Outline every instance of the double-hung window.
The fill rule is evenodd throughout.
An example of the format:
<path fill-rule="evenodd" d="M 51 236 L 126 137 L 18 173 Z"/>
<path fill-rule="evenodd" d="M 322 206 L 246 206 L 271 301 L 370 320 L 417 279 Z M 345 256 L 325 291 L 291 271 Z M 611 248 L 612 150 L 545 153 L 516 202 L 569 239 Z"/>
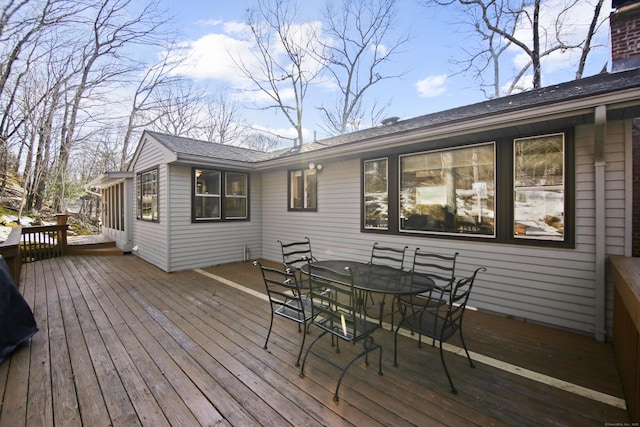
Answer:
<path fill-rule="evenodd" d="M 192 215 L 194 221 L 242 220 L 248 219 L 248 175 L 244 173 L 196 168 L 193 172 L 193 194 Z"/>
<path fill-rule="evenodd" d="M 225 218 L 230 219 L 246 219 L 248 216 L 248 174 L 231 172 L 226 172 L 225 175 L 226 188 L 225 197 Z"/>
<path fill-rule="evenodd" d="M 136 215 L 137 219 L 152 221 L 157 221 L 159 218 L 158 195 L 158 169 L 156 168 L 137 174 L 136 191 L 136 198 L 137 204 Z"/>

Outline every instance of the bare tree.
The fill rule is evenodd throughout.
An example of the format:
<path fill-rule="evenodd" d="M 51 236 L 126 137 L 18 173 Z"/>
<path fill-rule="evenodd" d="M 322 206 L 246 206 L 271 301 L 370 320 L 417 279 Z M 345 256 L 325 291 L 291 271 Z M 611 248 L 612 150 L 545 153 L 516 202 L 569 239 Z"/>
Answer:
<path fill-rule="evenodd" d="M 157 63 L 145 68 L 140 79 L 137 83 L 132 99 L 131 110 L 127 118 L 127 123 L 124 135 L 122 139 L 122 143 L 119 169 L 125 169 L 130 155 L 130 148 L 133 136 L 139 128 L 147 127 L 154 123 L 158 118 L 157 114 L 150 113 L 158 110 L 163 102 L 163 100 L 158 100 L 157 92 L 165 88 L 169 88 L 173 85 L 181 83 L 182 78 L 174 74 L 175 69 L 180 65 L 181 61 L 175 60 L 171 46 L 163 52 L 162 57 Z"/>
<path fill-rule="evenodd" d="M 367 109 L 364 100 L 364 95 L 371 87 L 385 80 L 399 77 L 403 74 L 385 75 L 382 69 L 405 44 L 409 40 L 406 34 L 391 40 L 390 33 L 394 28 L 398 0 L 342 0 L 341 9 L 336 9 L 333 3 L 327 3 L 324 15 L 327 26 L 326 33 L 328 41 L 324 41 L 321 61 L 327 64 L 325 69 L 330 76 L 331 80 L 339 89 L 339 96 L 333 106 L 320 106 L 325 130 L 330 134 L 340 134 L 359 129 L 369 109 L 373 117 L 380 117 L 384 109 L 376 108 L 380 105 L 372 102 Z"/>
<path fill-rule="evenodd" d="M 74 14 L 81 12 L 83 7 L 67 0 L 21 0 L 7 2 L 0 8 L 0 145 L 6 150 L 10 139 L 27 120 L 31 112 L 24 109 L 24 105 L 16 106 L 16 102 L 22 97 L 22 83 L 29 72 L 30 65 L 49 55 L 47 51 L 39 48 L 40 42 L 57 27 L 69 23 Z M 37 102 L 28 104 L 35 109 L 47 94 L 44 94 Z M 15 113 L 20 110 L 20 114 Z"/>
<path fill-rule="evenodd" d="M 93 88 L 118 79 L 133 69 L 131 62 L 125 60 L 124 48 L 134 44 L 152 44 L 160 29 L 167 21 L 159 14 L 154 2 L 149 2 L 137 13 L 132 14 L 130 10 L 134 7 L 133 0 L 104 0 L 102 4 L 97 5 L 90 32 L 92 36 L 79 50 L 77 67 L 78 73 L 78 79 L 69 105 L 59 151 L 58 161 L 61 174 L 65 174 L 69 157 L 76 134 L 76 127 L 81 106 L 85 96 Z M 63 177 L 60 182 L 65 182 Z M 112 61 L 118 59 L 117 63 Z"/>
<path fill-rule="evenodd" d="M 466 16 L 466 22 L 471 29 L 468 39 L 471 44 L 477 39 L 478 47 L 466 47 L 466 43 L 460 47 L 465 56 L 461 59 L 453 59 L 453 63 L 461 67 L 461 74 L 471 73 L 474 79 L 478 81 L 481 89 L 487 98 L 496 98 L 501 96 L 501 58 L 511 45 L 509 40 L 490 30 L 483 24 L 483 18 L 478 16 L 479 8 L 460 8 L 461 16 Z M 513 35 L 517 27 L 517 19 L 503 8 L 504 0 L 496 0 L 487 6 L 487 17 L 493 22 L 494 26 L 502 28 L 507 32 Z"/>
<path fill-rule="evenodd" d="M 218 94 L 209 96 L 206 105 L 207 113 L 204 121 L 202 125 L 203 137 L 205 140 L 222 144 L 226 144 L 240 141 L 245 129 L 244 125 L 240 117 L 240 112 L 238 104 L 228 98 L 221 91 Z"/>
<path fill-rule="evenodd" d="M 150 124 L 150 129 L 169 134 L 195 138 L 200 137 L 202 120 L 205 115 L 206 88 L 198 87 L 192 82 L 183 80 L 170 85 L 164 86 L 155 91 L 152 96 L 154 108 L 149 110 L 146 122 Z"/>
<path fill-rule="evenodd" d="M 93 134 L 108 122 L 121 117 L 121 111 L 113 107 L 118 87 L 124 87 L 133 75 L 144 67 L 138 59 L 139 52 L 133 52 L 132 46 L 156 47 L 168 36 L 163 27 L 167 21 L 154 0 L 103 0 L 99 2 L 88 0 L 10 0 L 0 5 L 0 143 L 3 149 L 15 151 L 15 168 L 23 167 L 22 180 L 26 192 L 25 208 L 39 210 L 45 200 L 51 195 L 57 206 L 64 208 L 66 196 L 76 189 L 75 179 L 83 179 L 73 173 L 78 168 L 69 168 L 69 161 L 76 146 L 89 142 Z M 4 163 L 4 170 L 8 170 L 10 164 Z"/>
<path fill-rule="evenodd" d="M 252 132 L 244 133 L 242 146 L 253 149 L 261 151 L 267 152 L 277 147 L 279 143 L 278 139 L 264 133 L 256 131 Z"/>
<path fill-rule="evenodd" d="M 531 86 L 537 88 L 542 86 L 542 60 L 556 53 L 578 51 L 581 57 L 577 66 L 576 77 L 580 78 L 592 47 L 593 38 L 602 21 L 600 16 L 603 0 L 596 0 L 587 33 L 581 38 L 576 39 L 573 23 L 568 22 L 570 13 L 582 4 L 580 0 L 564 0 L 553 3 L 560 8 L 555 11 L 550 23 L 544 24 L 541 21 L 542 8 L 550 3 L 542 0 L 424 0 L 425 5 L 434 6 L 460 7 L 467 17 L 474 17 L 468 23 L 480 36 L 485 43 L 479 52 L 470 55 L 467 69 L 473 69 L 477 72 L 476 76 L 480 77 L 487 64 L 491 63 L 494 71 L 492 75 L 494 90 L 502 85 L 496 80 L 500 78 L 499 70 L 500 58 L 507 44 L 520 50 L 528 60 L 516 71 L 506 92 L 511 93 L 517 89 L 524 90 L 529 85 L 524 80 L 527 75 L 531 74 Z"/>
<path fill-rule="evenodd" d="M 260 109 L 274 109 L 283 113 L 286 118 L 296 131 L 298 142 L 303 144 L 303 120 L 304 102 L 310 83 L 317 77 L 322 67 L 312 53 L 320 47 L 317 42 L 318 34 L 317 23 L 299 25 L 295 23 L 296 13 L 295 5 L 289 0 L 258 0 L 257 8 L 249 10 L 247 21 L 256 53 L 253 63 L 249 63 L 240 58 L 232 58 L 245 77 L 252 81 L 256 88 L 270 100 L 269 105 Z"/>
<path fill-rule="evenodd" d="M 33 0 L 7 1 L 0 10 L 0 59 L 0 96 L 4 93 L 5 87 L 16 65 L 27 67 L 30 61 L 24 61 L 23 54 L 25 50 L 33 54 L 33 42 L 46 30 L 66 22 L 73 16 L 82 11 L 82 6 L 67 0 L 47 0 L 43 1 Z"/>
<path fill-rule="evenodd" d="M 605 20 L 601 19 L 600 16 L 604 0 L 598 0 L 595 6 L 588 32 L 581 50 L 581 54 L 576 73 L 576 79 L 582 78 L 588 55 L 591 52 L 593 39 L 597 31 L 602 25 Z"/>

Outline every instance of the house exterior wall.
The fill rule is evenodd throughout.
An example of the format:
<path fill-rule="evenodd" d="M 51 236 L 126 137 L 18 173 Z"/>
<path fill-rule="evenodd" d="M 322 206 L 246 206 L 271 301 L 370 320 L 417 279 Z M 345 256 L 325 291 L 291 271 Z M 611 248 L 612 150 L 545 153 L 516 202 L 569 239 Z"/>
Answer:
<path fill-rule="evenodd" d="M 168 237 L 168 215 L 167 204 L 168 168 L 163 151 L 159 147 L 148 140 L 143 142 L 137 159 L 133 167 L 133 172 L 138 173 L 158 167 L 158 183 L 159 217 L 158 221 L 141 220 L 136 218 L 136 194 L 135 185 L 138 179 L 134 177 L 134 189 L 132 193 L 132 210 L 134 254 L 166 271 L 169 269 Z"/>
<path fill-rule="evenodd" d="M 371 245 L 376 241 L 396 245 L 408 245 L 410 256 L 416 247 L 442 253 L 460 252 L 458 268 L 459 275 L 470 273 L 476 266 L 486 266 L 489 270 L 478 277 L 472 297 L 471 304 L 481 309 L 592 334 L 596 318 L 595 237 L 594 125 L 576 127 L 576 249 L 565 249 L 497 244 L 482 239 L 463 241 L 404 235 L 388 235 L 360 232 L 361 187 L 359 159 L 323 164 L 324 168 L 318 179 L 318 212 L 287 212 L 287 171 L 266 172 L 263 178 L 263 229 L 262 256 L 268 259 L 279 261 L 282 255 L 277 240 L 294 241 L 306 236 L 311 239 L 314 255 L 318 259 L 344 258 L 368 262 Z M 624 122 L 607 123 L 606 166 L 606 250 L 608 255 L 624 253 L 625 233 L 630 233 L 625 228 L 625 130 Z M 607 330 L 611 331 L 612 289 L 608 284 L 607 297 Z"/>
<path fill-rule="evenodd" d="M 176 271 L 204 267 L 224 263 L 243 261 L 245 257 L 244 249 L 248 249 L 248 256 L 256 258 L 261 256 L 261 232 L 262 228 L 261 213 L 261 180 L 259 174 L 250 174 L 249 185 L 250 220 L 191 223 L 191 166 L 180 164 L 171 164 L 168 169 L 169 179 L 168 227 L 169 231 L 168 245 L 171 249 L 167 271 Z"/>

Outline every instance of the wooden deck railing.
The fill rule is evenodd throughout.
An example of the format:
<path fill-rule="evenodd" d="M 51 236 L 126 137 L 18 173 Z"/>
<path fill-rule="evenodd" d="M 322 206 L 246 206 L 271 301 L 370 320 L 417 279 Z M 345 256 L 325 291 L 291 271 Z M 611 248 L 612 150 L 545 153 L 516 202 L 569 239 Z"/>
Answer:
<path fill-rule="evenodd" d="M 632 420 L 640 420 L 640 287 L 640 258 L 632 258 L 617 256 L 610 257 L 611 274 L 615 287 L 614 295 L 613 344 L 614 352 L 624 390 L 628 410 Z"/>
<path fill-rule="evenodd" d="M 26 227 L 22 227 L 21 252 L 20 250 L 22 263 L 37 261 L 66 255 L 68 251 L 67 236 L 68 224 L 59 224 L 57 225 Z"/>

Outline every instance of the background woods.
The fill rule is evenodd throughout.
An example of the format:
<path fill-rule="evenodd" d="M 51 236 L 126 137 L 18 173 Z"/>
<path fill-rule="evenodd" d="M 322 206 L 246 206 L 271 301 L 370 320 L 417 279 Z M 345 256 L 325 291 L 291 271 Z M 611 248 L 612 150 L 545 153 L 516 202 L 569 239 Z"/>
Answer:
<path fill-rule="evenodd" d="M 394 98 L 388 82 L 404 79 L 416 56 L 409 26 L 400 21 L 399 0 L 327 0 L 311 11 L 294 0 L 256 0 L 234 23 L 237 51 L 226 46 L 227 63 L 234 65 L 235 82 L 193 77 L 193 42 L 188 41 L 165 0 L 0 0 L 0 196 L 11 196 L 11 206 L 21 212 L 40 212 L 44 205 L 55 211 L 65 211 L 71 201 L 81 200 L 80 214 L 95 215 L 97 199 L 84 193 L 84 185 L 104 171 L 125 169 L 143 129 L 147 129 L 224 144 L 235 144 L 266 151 L 281 145 L 284 132 L 287 146 L 293 138 L 300 143 L 316 129 L 329 136 L 377 125 L 391 107 L 406 101 Z M 581 78 L 593 46 L 593 36 L 607 22 L 602 0 L 583 2 L 569 0 L 471 1 L 415 1 L 409 6 L 448 11 L 457 23 L 471 25 L 468 42 L 456 52 L 457 73 L 469 74 L 488 98 L 540 86 L 544 79 L 544 59 L 559 51 L 572 51 L 580 56 L 579 61 L 565 63 Z M 244 116 L 269 110 L 285 123 L 279 128 L 270 129 L 253 123 Z M 507 66 L 507 49 L 516 45 L 528 59 L 517 69 Z M 582 13 L 581 34 L 576 41 L 570 13 L 587 5 L 588 14 Z M 562 4 L 556 20 L 543 19 L 551 5 Z M 428 54 L 433 40 L 421 42 L 420 55 Z M 213 13 L 211 5 L 201 4 L 204 14 Z M 412 115 L 425 114 L 423 107 Z M 420 85 L 405 80 L 403 85 Z"/>

